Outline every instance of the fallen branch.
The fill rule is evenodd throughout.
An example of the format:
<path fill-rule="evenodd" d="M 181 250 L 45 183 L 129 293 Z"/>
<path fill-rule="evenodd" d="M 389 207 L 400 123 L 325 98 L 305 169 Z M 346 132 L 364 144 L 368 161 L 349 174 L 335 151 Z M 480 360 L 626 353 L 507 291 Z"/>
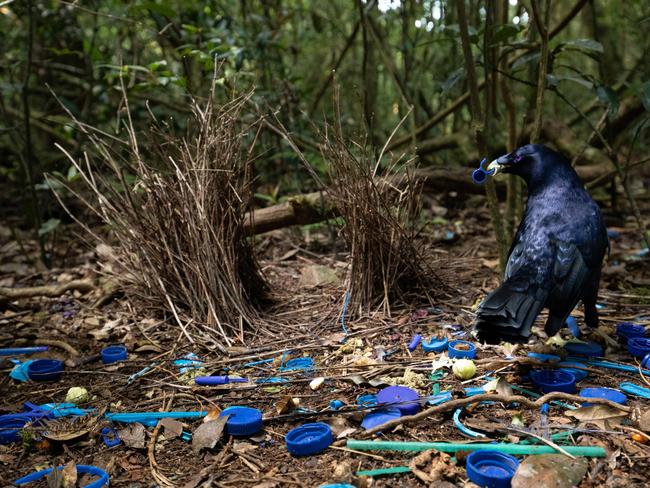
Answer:
<path fill-rule="evenodd" d="M 74 280 L 67 283 L 62 284 L 38 286 L 34 287 L 11 288 L 7 287 L 0 287 L 0 299 L 6 299 L 13 300 L 36 297 L 58 297 L 71 290 L 75 290 L 84 294 L 96 289 L 90 280 Z"/>
<path fill-rule="evenodd" d="M 363 437 L 369 437 L 378 432 L 393 428 L 399 425 L 414 423 L 432 416 L 449 411 L 454 410 L 465 405 L 487 401 L 493 401 L 503 403 L 517 403 L 521 406 L 533 409 L 538 409 L 545 403 L 555 400 L 560 400 L 579 403 L 588 402 L 592 404 L 597 404 L 606 405 L 627 413 L 631 412 L 630 408 L 609 400 L 598 398 L 588 398 L 560 392 L 551 392 L 535 400 L 519 395 L 482 394 L 450 401 L 436 406 L 431 407 L 414 415 L 404 416 L 387 422 L 372 428 L 363 433 Z"/>

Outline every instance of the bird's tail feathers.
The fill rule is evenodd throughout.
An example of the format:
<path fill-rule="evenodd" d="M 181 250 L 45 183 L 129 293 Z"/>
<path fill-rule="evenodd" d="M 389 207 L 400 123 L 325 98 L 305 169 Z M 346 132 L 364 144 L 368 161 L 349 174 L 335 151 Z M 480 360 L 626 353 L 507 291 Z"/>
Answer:
<path fill-rule="evenodd" d="M 525 342 L 530 335 L 532 326 L 545 301 L 545 294 L 541 292 L 532 294 L 528 291 L 524 292 L 518 291 L 508 279 L 499 287 L 488 295 L 480 305 L 477 311 L 477 318 L 475 326 L 475 331 L 479 339 L 489 343 L 497 343 L 501 341 L 512 342 Z"/>

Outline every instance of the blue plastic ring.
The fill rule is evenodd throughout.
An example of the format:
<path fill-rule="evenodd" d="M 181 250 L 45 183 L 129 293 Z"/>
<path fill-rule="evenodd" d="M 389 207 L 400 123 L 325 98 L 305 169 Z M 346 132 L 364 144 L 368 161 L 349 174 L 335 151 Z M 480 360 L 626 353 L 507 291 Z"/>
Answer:
<path fill-rule="evenodd" d="M 476 350 L 475 346 L 471 342 L 460 340 L 455 340 L 448 343 L 448 354 L 449 358 L 459 358 L 474 359 L 476 355 Z"/>
<path fill-rule="evenodd" d="M 105 471 L 95 466 L 81 465 L 77 465 L 76 468 L 77 472 L 81 474 L 86 474 L 98 476 L 98 479 L 85 486 L 85 488 L 98 488 L 109 485 L 109 476 Z M 49 468 L 42 470 L 33 472 L 14 481 L 14 484 L 19 485 L 30 483 L 41 479 L 50 474 L 54 468 Z M 55 468 L 59 470 L 64 468 L 63 466 Z"/>
<path fill-rule="evenodd" d="M 43 382 L 59 380 L 64 368 L 63 362 L 58 360 L 50 359 L 37 359 L 30 363 L 28 367 L 28 375 L 31 380 Z"/>
<path fill-rule="evenodd" d="M 557 370 L 547 369 L 541 370 L 533 370 L 530 374 L 531 380 L 536 387 L 544 393 L 556 392 L 575 393 L 576 389 L 576 378 L 572 373 L 558 369 Z"/>
<path fill-rule="evenodd" d="M 101 359 L 104 364 L 109 364 L 117 362 L 126 360 L 128 355 L 127 348 L 123 345 L 114 345 L 104 348 L 101 352 Z"/>

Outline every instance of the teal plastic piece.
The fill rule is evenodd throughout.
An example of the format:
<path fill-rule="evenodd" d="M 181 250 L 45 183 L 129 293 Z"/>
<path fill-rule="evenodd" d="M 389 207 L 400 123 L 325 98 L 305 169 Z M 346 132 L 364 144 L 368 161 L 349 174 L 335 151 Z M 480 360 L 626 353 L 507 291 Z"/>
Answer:
<path fill-rule="evenodd" d="M 407 473 L 411 472 L 411 468 L 407 466 L 394 466 L 396 467 L 383 468 L 372 470 L 358 471 L 354 474 L 357 476 L 367 476 L 371 477 L 385 475 L 398 474 L 403 473 Z"/>
<path fill-rule="evenodd" d="M 621 364 L 605 361 L 587 360 L 586 364 L 593 366 L 622 371 L 635 373 L 639 373 L 639 368 L 629 365 Z M 645 376 L 650 376 L 650 370 L 646 369 L 641 369 L 640 372 Z"/>
<path fill-rule="evenodd" d="M 460 420 L 460 416 L 463 410 L 462 408 L 458 408 L 454 413 L 453 418 L 454 424 L 458 429 L 462 433 L 467 436 L 471 438 L 482 438 L 487 437 L 483 434 L 475 431 L 464 426 Z"/>
<path fill-rule="evenodd" d="M 624 382 L 619 385 L 620 389 L 625 392 L 642 398 L 650 399 L 650 388 L 646 388 L 636 384 L 628 382 Z"/>
<path fill-rule="evenodd" d="M 185 412 L 174 411 L 170 412 L 154 412 L 120 413 L 108 413 L 104 415 L 108 420 L 127 423 L 131 423 L 135 422 L 144 423 L 148 421 L 164 419 L 164 418 L 183 419 L 193 419 L 202 418 L 207 415 L 207 411 L 191 411 Z"/>
<path fill-rule="evenodd" d="M 543 445 L 528 445 L 505 443 L 466 443 L 391 441 L 366 441 L 349 439 L 346 445 L 349 449 L 365 451 L 385 450 L 394 451 L 412 451 L 417 452 L 432 449 L 453 454 L 458 451 L 467 451 L 488 450 L 515 455 L 527 455 L 552 454 L 560 452 L 549 446 Z M 599 446 L 560 446 L 567 452 L 575 456 L 584 457 L 606 457 L 606 450 Z"/>

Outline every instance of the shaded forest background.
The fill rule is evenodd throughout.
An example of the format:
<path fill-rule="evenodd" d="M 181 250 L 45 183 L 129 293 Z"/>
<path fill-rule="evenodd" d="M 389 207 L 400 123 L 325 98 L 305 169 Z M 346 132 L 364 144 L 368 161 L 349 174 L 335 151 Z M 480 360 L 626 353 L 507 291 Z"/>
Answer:
<path fill-rule="evenodd" d="M 217 68 L 217 99 L 223 101 L 254 87 L 243 118 L 275 114 L 259 133 L 254 163 L 255 207 L 271 206 L 292 195 L 320 189 L 277 127 L 284 126 L 318 175 L 328 171 L 316 133 L 325 121 L 340 120 L 343 132 L 362 141 L 376 156 L 387 142 L 387 153 L 417 153 L 420 168 L 444 171 L 429 178 L 463 195 L 483 188 L 467 188 L 469 169 L 484 156 L 500 154 L 532 139 L 551 143 L 586 168 L 580 174 L 597 183 L 591 188 L 606 198 L 615 174 L 634 192 L 627 168 L 641 169 L 647 142 L 644 129 L 650 102 L 650 75 L 647 3 L 583 0 L 573 2 L 471 1 L 464 3 L 434 0 L 313 2 L 293 0 L 235 1 L 149 0 L 45 1 L 0 1 L 0 31 L 3 35 L 0 71 L 0 173 L 8 184 L 2 198 L 3 209 L 21 217 L 20 227 L 31 228 L 41 241 L 43 261 L 49 262 L 47 245 L 66 216 L 53 197 L 46 174 L 54 175 L 74 186 L 80 176 L 62 152 L 53 148 L 56 142 L 78 159 L 88 147 L 87 137 L 71 121 L 68 112 L 82 122 L 111 134 L 123 134 L 126 94 L 135 130 L 146 131 L 153 115 L 181 135 L 185 131 L 192 100 L 206 100 Z M 506 241 L 516 221 L 519 188 L 509 180 L 503 232 Z M 136 184 L 132 175 L 125 174 L 126 181 Z M 540 78 L 547 89 L 538 91 Z"/>

